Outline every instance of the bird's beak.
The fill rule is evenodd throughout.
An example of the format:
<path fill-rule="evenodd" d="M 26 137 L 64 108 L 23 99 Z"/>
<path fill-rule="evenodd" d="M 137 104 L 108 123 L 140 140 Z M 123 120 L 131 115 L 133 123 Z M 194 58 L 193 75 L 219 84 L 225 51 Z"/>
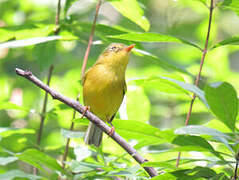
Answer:
<path fill-rule="evenodd" d="M 131 45 L 126 47 L 125 50 L 128 52 L 132 51 L 130 50 L 135 47 L 135 44 L 133 44 Z"/>

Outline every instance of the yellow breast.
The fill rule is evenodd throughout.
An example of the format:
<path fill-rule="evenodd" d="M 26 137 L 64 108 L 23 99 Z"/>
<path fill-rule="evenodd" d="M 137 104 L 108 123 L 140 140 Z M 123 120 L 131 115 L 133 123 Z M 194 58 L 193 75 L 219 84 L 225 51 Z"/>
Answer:
<path fill-rule="evenodd" d="M 112 116 L 117 112 L 122 102 L 124 94 L 124 85 L 125 81 L 124 79 L 124 75 L 122 76 L 118 75 L 115 71 L 113 71 L 106 66 L 100 64 L 92 67 L 86 74 L 84 82 L 83 89 L 84 104 L 88 106 L 90 106 L 90 110 L 103 120 L 105 121 L 109 121 Z"/>

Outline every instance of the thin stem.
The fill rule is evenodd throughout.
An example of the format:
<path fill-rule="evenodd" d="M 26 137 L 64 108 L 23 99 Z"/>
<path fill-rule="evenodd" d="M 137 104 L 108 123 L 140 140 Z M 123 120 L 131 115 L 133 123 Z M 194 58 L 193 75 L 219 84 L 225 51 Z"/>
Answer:
<path fill-rule="evenodd" d="M 46 111 L 48 98 L 48 94 L 46 91 L 45 94 L 43 105 L 42 111 L 40 117 L 40 126 L 38 131 L 37 140 L 37 145 L 40 146 L 42 134 L 43 133 L 43 129 L 45 118 Z M 53 69 L 53 65 L 51 65 L 48 72 L 47 84 L 49 87 L 50 83 L 50 82 L 52 74 Z M 33 167 L 33 174 L 35 174 L 36 176 L 37 172 L 37 168 Z"/>
<path fill-rule="evenodd" d="M 105 133 L 109 135 L 110 135 L 111 131 L 111 127 L 110 127 L 104 122 L 95 115 L 89 111 L 85 111 L 85 107 L 82 105 L 77 101 L 71 99 L 61 94 L 48 86 L 41 81 L 29 71 L 25 71 L 21 69 L 17 68 L 15 70 L 18 75 L 24 77 L 39 87 L 47 92 L 51 95 L 53 99 L 56 99 L 62 102 L 70 107 L 75 109 L 78 112 L 82 114 L 84 113 L 84 116 L 97 126 Z M 134 148 L 127 143 L 127 141 L 122 138 L 119 134 L 115 132 L 112 136 L 108 136 L 111 138 L 116 142 L 133 158 L 140 164 L 141 164 L 147 161 L 147 160 L 142 157 Z M 150 177 L 157 176 L 157 171 L 152 167 L 143 167 Z"/>
<path fill-rule="evenodd" d="M 206 39 L 204 48 L 202 54 L 200 65 L 199 71 L 195 81 L 195 85 L 198 86 L 199 86 L 199 82 L 201 75 L 202 69 L 207 52 L 208 44 L 210 35 L 211 27 L 212 18 L 213 8 L 213 0 L 211 0 L 210 6 L 209 11 L 210 9 L 209 18 L 208 27 Z M 191 117 L 192 110 L 193 106 L 196 96 L 196 94 L 194 93 L 191 101 L 188 113 L 186 118 L 185 125 L 186 126 L 188 125 L 190 117 Z M 180 151 L 178 154 L 177 162 L 176 163 L 176 167 L 180 166 L 179 165 L 181 153 Z"/>
<path fill-rule="evenodd" d="M 56 28 L 54 34 L 57 35 L 59 33 L 60 27 L 59 25 L 60 19 L 61 3 L 61 0 L 58 0 L 57 11 L 55 18 L 55 22 Z"/>
<path fill-rule="evenodd" d="M 96 23 L 100 7 L 101 3 L 101 0 L 98 0 L 98 4 L 97 2 L 96 8 L 94 20 L 92 26 L 90 35 L 87 48 L 85 54 L 83 62 L 81 74 L 81 79 L 84 75 L 85 71 L 88 58 L 89 54 L 93 39 L 95 28 Z"/>
<path fill-rule="evenodd" d="M 237 180 L 238 176 L 238 172 L 236 171 L 238 171 L 239 157 L 239 153 L 237 153 L 236 158 L 236 164 L 233 178 L 231 179 L 236 180 Z"/>
<path fill-rule="evenodd" d="M 70 139 L 71 138 L 67 138 L 67 143 L 66 144 L 64 153 L 62 161 L 62 167 L 64 170 L 65 166 L 65 162 L 67 158 L 69 149 Z M 70 127 L 70 131 L 72 131 L 74 128 L 74 122 L 72 122 Z M 76 110 L 74 110 L 73 113 L 73 119 L 75 119 L 76 114 Z M 79 96 L 75 99 L 78 101 L 79 101 Z"/>

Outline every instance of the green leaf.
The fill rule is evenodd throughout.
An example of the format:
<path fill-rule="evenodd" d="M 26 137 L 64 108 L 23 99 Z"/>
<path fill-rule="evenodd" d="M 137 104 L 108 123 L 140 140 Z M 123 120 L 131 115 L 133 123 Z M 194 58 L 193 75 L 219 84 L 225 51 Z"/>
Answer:
<path fill-rule="evenodd" d="M 172 144 L 177 144 L 175 145 L 182 146 L 177 149 L 174 150 L 184 151 L 184 147 L 186 151 L 194 151 L 192 150 L 202 151 L 203 149 L 210 152 L 216 156 L 217 157 L 221 159 L 223 159 L 219 153 L 215 151 L 213 147 L 203 138 L 199 136 L 180 135 L 178 135 L 172 142 Z M 189 147 L 188 149 L 186 148 Z"/>
<path fill-rule="evenodd" d="M 42 179 L 47 179 L 45 178 L 31 174 L 26 173 L 20 170 L 8 170 L 6 173 L 0 174 L 0 179 L 5 180 L 12 180 L 17 178 L 21 178 L 33 180 Z"/>
<path fill-rule="evenodd" d="M 73 161 L 70 164 L 70 168 L 73 173 L 78 173 L 92 171 L 97 169 L 95 168 L 101 168 L 102 166 L 90 163 L 83 162 Z"/>
<path fill-rule="evenodd" d="M 190 125 L 188 126 L 182 127 L 175 130 L 175 134 L 188 135 L 208 135 L 213 137 L 213 139 L 224 144 L 229 150 L 233 152 L 232 148 L 231 148 L 227 139 L 231 140 L 230 136 L 227 135 L 215 129 L 209 128 L 204 126 L 196 125 Z"/>
<path fill-rule="evenodd" d="M 0 134 L 2 137 L 6 137 L 16 134 L 22 134 L 20 135 L 27 134 L 34 134 L 35 132 L 36 131 L 32 129 L 20 128 L 0 128 Z"/>
<path fill-rule="evenodd" d="M 236 90 L 229 83 L 223 82 L 218 82 L 220 83 L 216 83 L 209 85 L 208 84 L 205 88 L 205 96 L 211 110 L 219 119 L 231 129 L 234 130 L 235 126 L 236 119 L 238 111 L 238 102 Z"/>
<path fill-rule="evenodd" d="M 0 142 L 0 145 L 1 147 L 10 151 L 17 152 L 21 151 L 26 148 L 31 147 L 32 147 L 33 142 L 29 141 L 34 137 L 32 137 L 35 132 L 36 131 L 32 129 L 18 128 L 0 128 L 0 135 L 2 138 Z M 17 143 L 17 147 L 16 145 Z"/>
<path fill-rule="evenodd" d="M 74 149 L 74 153 L 76 157 L 76 160 L 79 162 L 90 156 L 92 156 L 92 155 L 94 152 L 90 150 L 87 146 L 79 146 L 75 148 Z"/>
<path fill-rule="evenodd" d="M 117 35 L 113 35 L 107 36 L 114 39 L 120 39 L 129 41 L 142 42 L 163 42 L 176 43 L 180 43 L 189 45 L 195 47 L 199 49 L 201 49 L 200 47 L 188 41 L 182 39 L 167 35 L 165 35 L 157 33 L 140 33 L 135 32 L 131 33 Z"/>
<path fill-rule="evenodd" d="M 174 131 L 161 131 L 161 130 L 150 125 L 139 121 L 125 120 L 114 119 L 113 124 L 116 128 L 116 132 L 118 133 L 124 138 L 128 140 L 133 139 L 137 140 L 140 143 L 134 147 L 137 148 L 142 147 L 151 144 L 157 144 L 162 143 L 171 142 L 175 136 L 173 132 Z"/>
<path fill-rule="evenodd" d="M 3 43 L 0 43 L 0 48 L 15 48 L 20 47 L 29 46 L 33 45 L 47 42 L 56 40 L 61 39 L 61 36 L 50 36 L 46 37 L 38 37 L 26 39 L 19 40 L 15 40 Z"/>
<path fill-rule="evenodd" d="M 67 175 L 66 171 L 57 163 L 56 159 L 53 158 L 38 150 L 34 149 L 28 149 L 22 153 L 16 154 L 16 158 L 17 157 L 21 160 L 32 165 L 45 172 L 45 171 L 42 166 L 43 165 L 52 170 L 58 171 L 66 175 Z"/>
<path fill-rule="evenodd" d="M 212 49 L 222 46 L 229 45 L 239 45 L 239 37 L 237 36 L 233 37 L 231 37 L 222 41 L 221 41 L 213 46 Z"/>
<path fill-rule="evenodd" d="M 220 4 L 219 2 L 219 7 L 225 9 L 231 10 L 234 11 L 239 17 L 239 5 L 238 0 L 223 0 Z"/>
<path fill-rule="evenodd" d="M 151 76 L 153 77 L 145 78 L 141 78 L 133 80 L 132 81 L 137 84 L 135 85 L 145 86 L 149 86 L 150 84 L 150 87 L 158 89 L 160 91 L 167 93 L 188 93 L 188 91 L 195 93 L 203 102 L 207 107 L 209 107 L 205 98 L 204 93 L 203 91 L 196 86 L 192 84 L 185 83 L 185 82 L 173 79 L 169 77 L 161 76 Z"/>
<path fill-rule="evenodd" d="M 142 164 L 141 165 L 141 166 L 146 167 L 157 167 L 158 168 L 159 167 L 169 169 L 175 169 L 178 167 L 174 166 L 176 165 L 171 163 L 164 161 L 160 162 L 146 162 Z"/>
<path fill-rule="evenodd" d="M 88 125 L 89 124 L 89 120 L 86 118 L 75 118 L 77 119 L 73 119 L 72 122 L 77 123 L 83 125 Z"/>
<path fill-rule="evenodd" d="M 227 135 L 215 129 L 209 128 L 204 126 L 198 125 L 187 125 L 189 126 L 182 127 L 175 130 L 175 134 L 188 135 L 208 135 L 216 137 L 220 137 L 229 139 L 231 138 Z"/>
<path fill-rule="evenodd" d="M 133 22 L 138 25 L 143 29 L 146 31 L 148 31 L 150 27 L 150 24 L 146 17 L 144 16 L 144 12 L 139 5 L 137 1 L 138 0 L 122 0 L 118 1 L 112 0 L 108 0 L 114 8 L 118 11 L 124 16 Z"/>
<path fill-rule="evenodd" d="M 0 104 L 0 110 L 4 109 L 4 110 L 8 109 L 12 109 L 25 111 L 29 111 L 30 110 L 24 107 L 20 106 L 19 106 L 11 102 L 1 101 Z"/>
<path fill-rule="evenodd" d="M 18 158 L 13 156 L 8 156 L 10 157 L 0 157 L 0 165 L 2 165 L 3 166 L 15 161 L 19 159 Z"/>
<path fill-rule="evenodd" d="M 77 138 L 84 137 L 84 133 L 82 132 L 72 131 L 64 129 L 61 129 L 61 135 L 62 133 L 63 137 L 68 138 Z"/>
<path fill-rule="evenodd" d="M 167 179 L 174 180 L 199 180 L 210 179 L 210 178 L 215 176 L 216 174 L 217 173 L 213 170 L 207 167 L 203 167 L 197 166 L 192 169 L 185 169 L 168 172 L 167 172 L 163 174 L 159 174 L 161 175 L 152 178 L 152 180 L 163 180 Z"/>
<path fill-rule="evenodd" d="M 154 55 L 149 52 L 145 51 L 141 49 L 134 48 L 133 51 L 134 54 L 138 56 L 143 56 L 145 60 L 146 59 L 147 59 L 152 61 L 152 63 L 156 63 L 159 66 L 165 69 L 177 71 L 185 74 L 192 75 L 189 72 L 184 69 L 180 67 L 177 67 L 177 66 L 166 61 L 161 59 L 155 55 Z"/>
<path fill-rule="evenodd" d="M 67 12 L 68 10 L 74 2 L 79 1 L 77 0 L 66 0 L 64 8 L 64 16 L 66 17 Z"/>
<path fill-rule="evenodd" d="M 41 24 L 37 23 L 39 24 L 26 24 L 18 26 L 14 26 L 4 27 L 0 28 L 0 42 L 3 42 L 12 39 L 16 39 L 16 40 L 32 38 L 39 37 L 43 37 L 47 36 L 53 32 L 54 32 L 55 28 L 56 28 L 55 24 Z"/>

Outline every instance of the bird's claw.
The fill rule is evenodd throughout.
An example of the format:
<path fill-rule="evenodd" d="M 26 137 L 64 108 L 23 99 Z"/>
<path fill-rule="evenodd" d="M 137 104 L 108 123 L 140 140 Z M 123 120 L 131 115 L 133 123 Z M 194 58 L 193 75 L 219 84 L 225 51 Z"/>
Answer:
<path fill-rule="evenodd" d="M 109 132 L 110 133 L 108 133 L 110 137 L 113 136 L 113 135 L 115 131 L 115 129 L 113 125 L 112 127 Z"/>
<path fill-rule="evenodd" d="M 86 112 L 89 110 L 90 110 L 90 106 L 86 106 L 83 108 L 85 108 L 82 114 L 81 118 L 83 118 L 84 117 Z"/>

